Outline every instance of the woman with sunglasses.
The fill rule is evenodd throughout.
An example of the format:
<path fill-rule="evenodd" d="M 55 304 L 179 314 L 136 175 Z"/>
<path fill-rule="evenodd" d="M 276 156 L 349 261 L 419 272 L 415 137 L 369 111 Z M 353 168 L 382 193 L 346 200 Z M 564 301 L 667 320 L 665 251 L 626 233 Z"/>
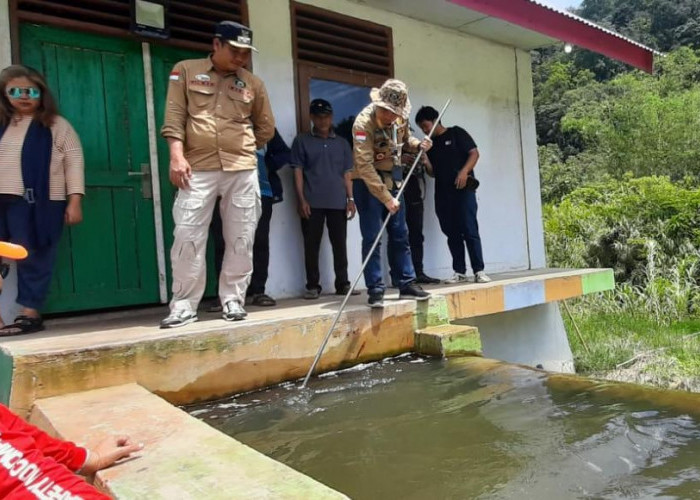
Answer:
<path fill-rule="evenodd" d="M 0 337 L 17 335 L 42 331 L 44 327 L 40 312 L 48 293 L 58 245 L 64 224 L 73 225 L 82 221 L 81 199 L 84 193 L 84 170 L 82 149 L 77 134 L 68 122 L 58 114 L 57 106 L 43 76 L 33 69 L 22 65 L 12 65 L 0 72 L 0 239 L 23 245 L 29 250 L 29 256 L 17 264 L 18 286 L 17 302 L 21 309 L 13 324 L 0 328 Z"/>

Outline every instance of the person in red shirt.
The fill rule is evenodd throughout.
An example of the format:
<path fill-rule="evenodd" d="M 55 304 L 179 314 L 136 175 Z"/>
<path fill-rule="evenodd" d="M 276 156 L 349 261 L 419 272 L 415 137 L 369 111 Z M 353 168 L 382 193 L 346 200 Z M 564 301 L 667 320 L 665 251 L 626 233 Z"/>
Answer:
<path fill-rule="evenodd" d="M 78 446 L 71 442 L 53 438 L 38 428 L 26 422 L 3 405 L 0 405 L 0 498 L 23 499 L 58 499 L 67 500 L 90 499 L 109 499 L 109 496 L 99 491 L 76 474 L 90 475 L 143 448 L 141 444 L 132 443 L 128 437 L 122 436 L 110 437 L 91 450 Z"/>
<path fill-rule="evenodd" d="M 26 499 L 55 499 L 68 500 L 91 499 L 109 499 L 109 496 L 99 491 L 75 473 L 90 475 L 143 448 L 142 444 L 133 443 L 127 436 L 114 436 L 106 439 L 91 450 L 78 446 L 73 443 L 54 438 L 16 415 L 5 406 L 0 403 L 0 498 L 21 500 Z M 0 257 L 9 257 L 4 251 L 6 247 L 0 244 Z M 2 274 L 0 271 L 0 292 L 2 289 Z"/>

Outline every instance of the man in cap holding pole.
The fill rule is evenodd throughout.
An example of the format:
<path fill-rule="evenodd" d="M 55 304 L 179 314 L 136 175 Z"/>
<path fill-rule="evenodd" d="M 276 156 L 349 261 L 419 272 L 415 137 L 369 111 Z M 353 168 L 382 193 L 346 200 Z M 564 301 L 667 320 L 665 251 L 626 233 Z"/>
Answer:
<path fill-rule="evenodd" d="M 421 141 L 412 136 L 407 121 L 411 108 L 406 85 L 399 80 L 389 79 L 379 88 L 372 89 L 370 96 L 372 102 L 357 116 L 353 128 L 354 176 L 354 197 L 360 219 L 360 227 L 362 235 L 362 254 L 364 259 L 378 236 L 384 219 L 391 214 L 387 227 L 388 237 L 388 255 L 392 280 L 398 286 L 401 298 L 427 300 L 431 295 L 415 283 L 416 277 L 410 253 L 404 205 L 395 197 L 403 182 L 403 168 L 401 163 L 402 149 L 412 152 L 418 152 L 430 149 L 432 142 L 427 138 Z M 363 272 L 369 296 L 368 303 L 370 307 L 383 307 L 385 285 L 383 281 L 380 254 L 378 245 L 372 254 Z"/>
<path fill-rule="evenodd" d="M 256 151 L 267 143 L 274 135 L 274 120 L 266 90 L 262 81 L 245 69 L 253 49 L 251 29 L 231 21 L 223 21 L 217 25 L 211 54 L 206 59 L 180 61 L 171 71 L 162 134 L 168 141 L 170 152 L 170 180 L 179 190 L 174 205 L 175 237 L 171 252 L 173 276 L 171 312 L 161 323 L 161 328 L 173 328 L 197 321 L 197 308 L 205 288 L 205 258 L 208 229 L 219 195 L 225 250 L 219 282 L 219 297 L 223 306 L 223 318 L 230 321 L 241 320 L 247 317 L 243 305 L 252 270 L 252 250 L 255 230 L 261 210 Z"/>

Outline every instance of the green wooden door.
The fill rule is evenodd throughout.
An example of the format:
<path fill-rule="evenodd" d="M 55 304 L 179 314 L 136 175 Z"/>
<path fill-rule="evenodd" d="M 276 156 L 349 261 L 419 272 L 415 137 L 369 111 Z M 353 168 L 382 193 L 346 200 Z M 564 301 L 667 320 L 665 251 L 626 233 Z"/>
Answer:
<path fill-rule="evenodd" d="M 151 54 L 156 120 L 158 132 L 162 126 L 170 72 L 176 63 L 183 60 L 206 57 L 205 53 L 191 51 L 156 45 L 151 47 Z M 171 247 L 174 239 L 173 235 L 174 223 L 172 216 L 172 208 L 176 190 L 169 180 L 169 151 L 167 141 L 158 134 L 158 152 L 165 247 L 167 252 Z M 207 286 L 205 296 L 215 296 L 217 292 L 217 280 L 213 258 L 213 251 L 212 242 L 209 240 L 207 264 Z M 166 259 L 168 287 L 170 289 L 172 273 L 170 259 Z"/>
<path fill-rule="evenodd" d="M 84 222 L 65 231 L 61 243 L 52 287 L 45 312 L 60 312 L 154 303 L 159 301 L 153 205 L 142 171 L 148 171 L 149 153 L 142 53 L 140 43 L 39 26 L 23 25 L 21 29 L 21 53 L 23 62 L 36 68 L 46 75 L 50 87 L 55 94 L 62 114 L 69 120 L 80 136 L 85 156 L 86 195 L 83 202 Z"/>

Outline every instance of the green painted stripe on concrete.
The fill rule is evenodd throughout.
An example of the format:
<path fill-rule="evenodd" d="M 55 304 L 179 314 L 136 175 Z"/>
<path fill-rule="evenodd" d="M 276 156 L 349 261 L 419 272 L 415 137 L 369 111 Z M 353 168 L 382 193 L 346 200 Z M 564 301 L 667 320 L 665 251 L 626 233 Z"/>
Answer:
<path fill-rule="evenodd" d="M 481 341 L 478 329 L 472 326 L 449 324 L 430 327 L 417 331 L 415 335 L 415 352 L 426 355 L 433 356 L 447 357 L 469 355 L 480 353 L 481 349 Z"/>
<path fill-rule="evenodd" d="M 11 388 L 12 384 L 13 364 L 13 358 L 4 351 L 4 349 L 0 349 L 0 402 L 8 407 L 10 400 Z"/>
<path fill-rule="evenodd" d="M 446 297 L 441 295 L 433 295 L 429 301 L 425 302 L 418 302 L 414 315 L 414 329 L 415 331 L 428 327 L 446 324 L 449 322 L 449 312 Z"/>
<path fill-rule="evenodd" d="M 457 356 L 472 352 L 479 352 L 482 350 L 482 346 L 479 332 L 476 329 L 475 331 L 461 335 L 453 335 L 449 336 L 443 340 L 443 351 L 445 356 Z"/>
<path fill-rule="evenodd" d="M 612 269 L 606 269 L 598 272 L 582 275 L 582 285 L 583 295 L 587 294 L 610 290 L 614 290 L 615 285 L 614 275 Z"/>

